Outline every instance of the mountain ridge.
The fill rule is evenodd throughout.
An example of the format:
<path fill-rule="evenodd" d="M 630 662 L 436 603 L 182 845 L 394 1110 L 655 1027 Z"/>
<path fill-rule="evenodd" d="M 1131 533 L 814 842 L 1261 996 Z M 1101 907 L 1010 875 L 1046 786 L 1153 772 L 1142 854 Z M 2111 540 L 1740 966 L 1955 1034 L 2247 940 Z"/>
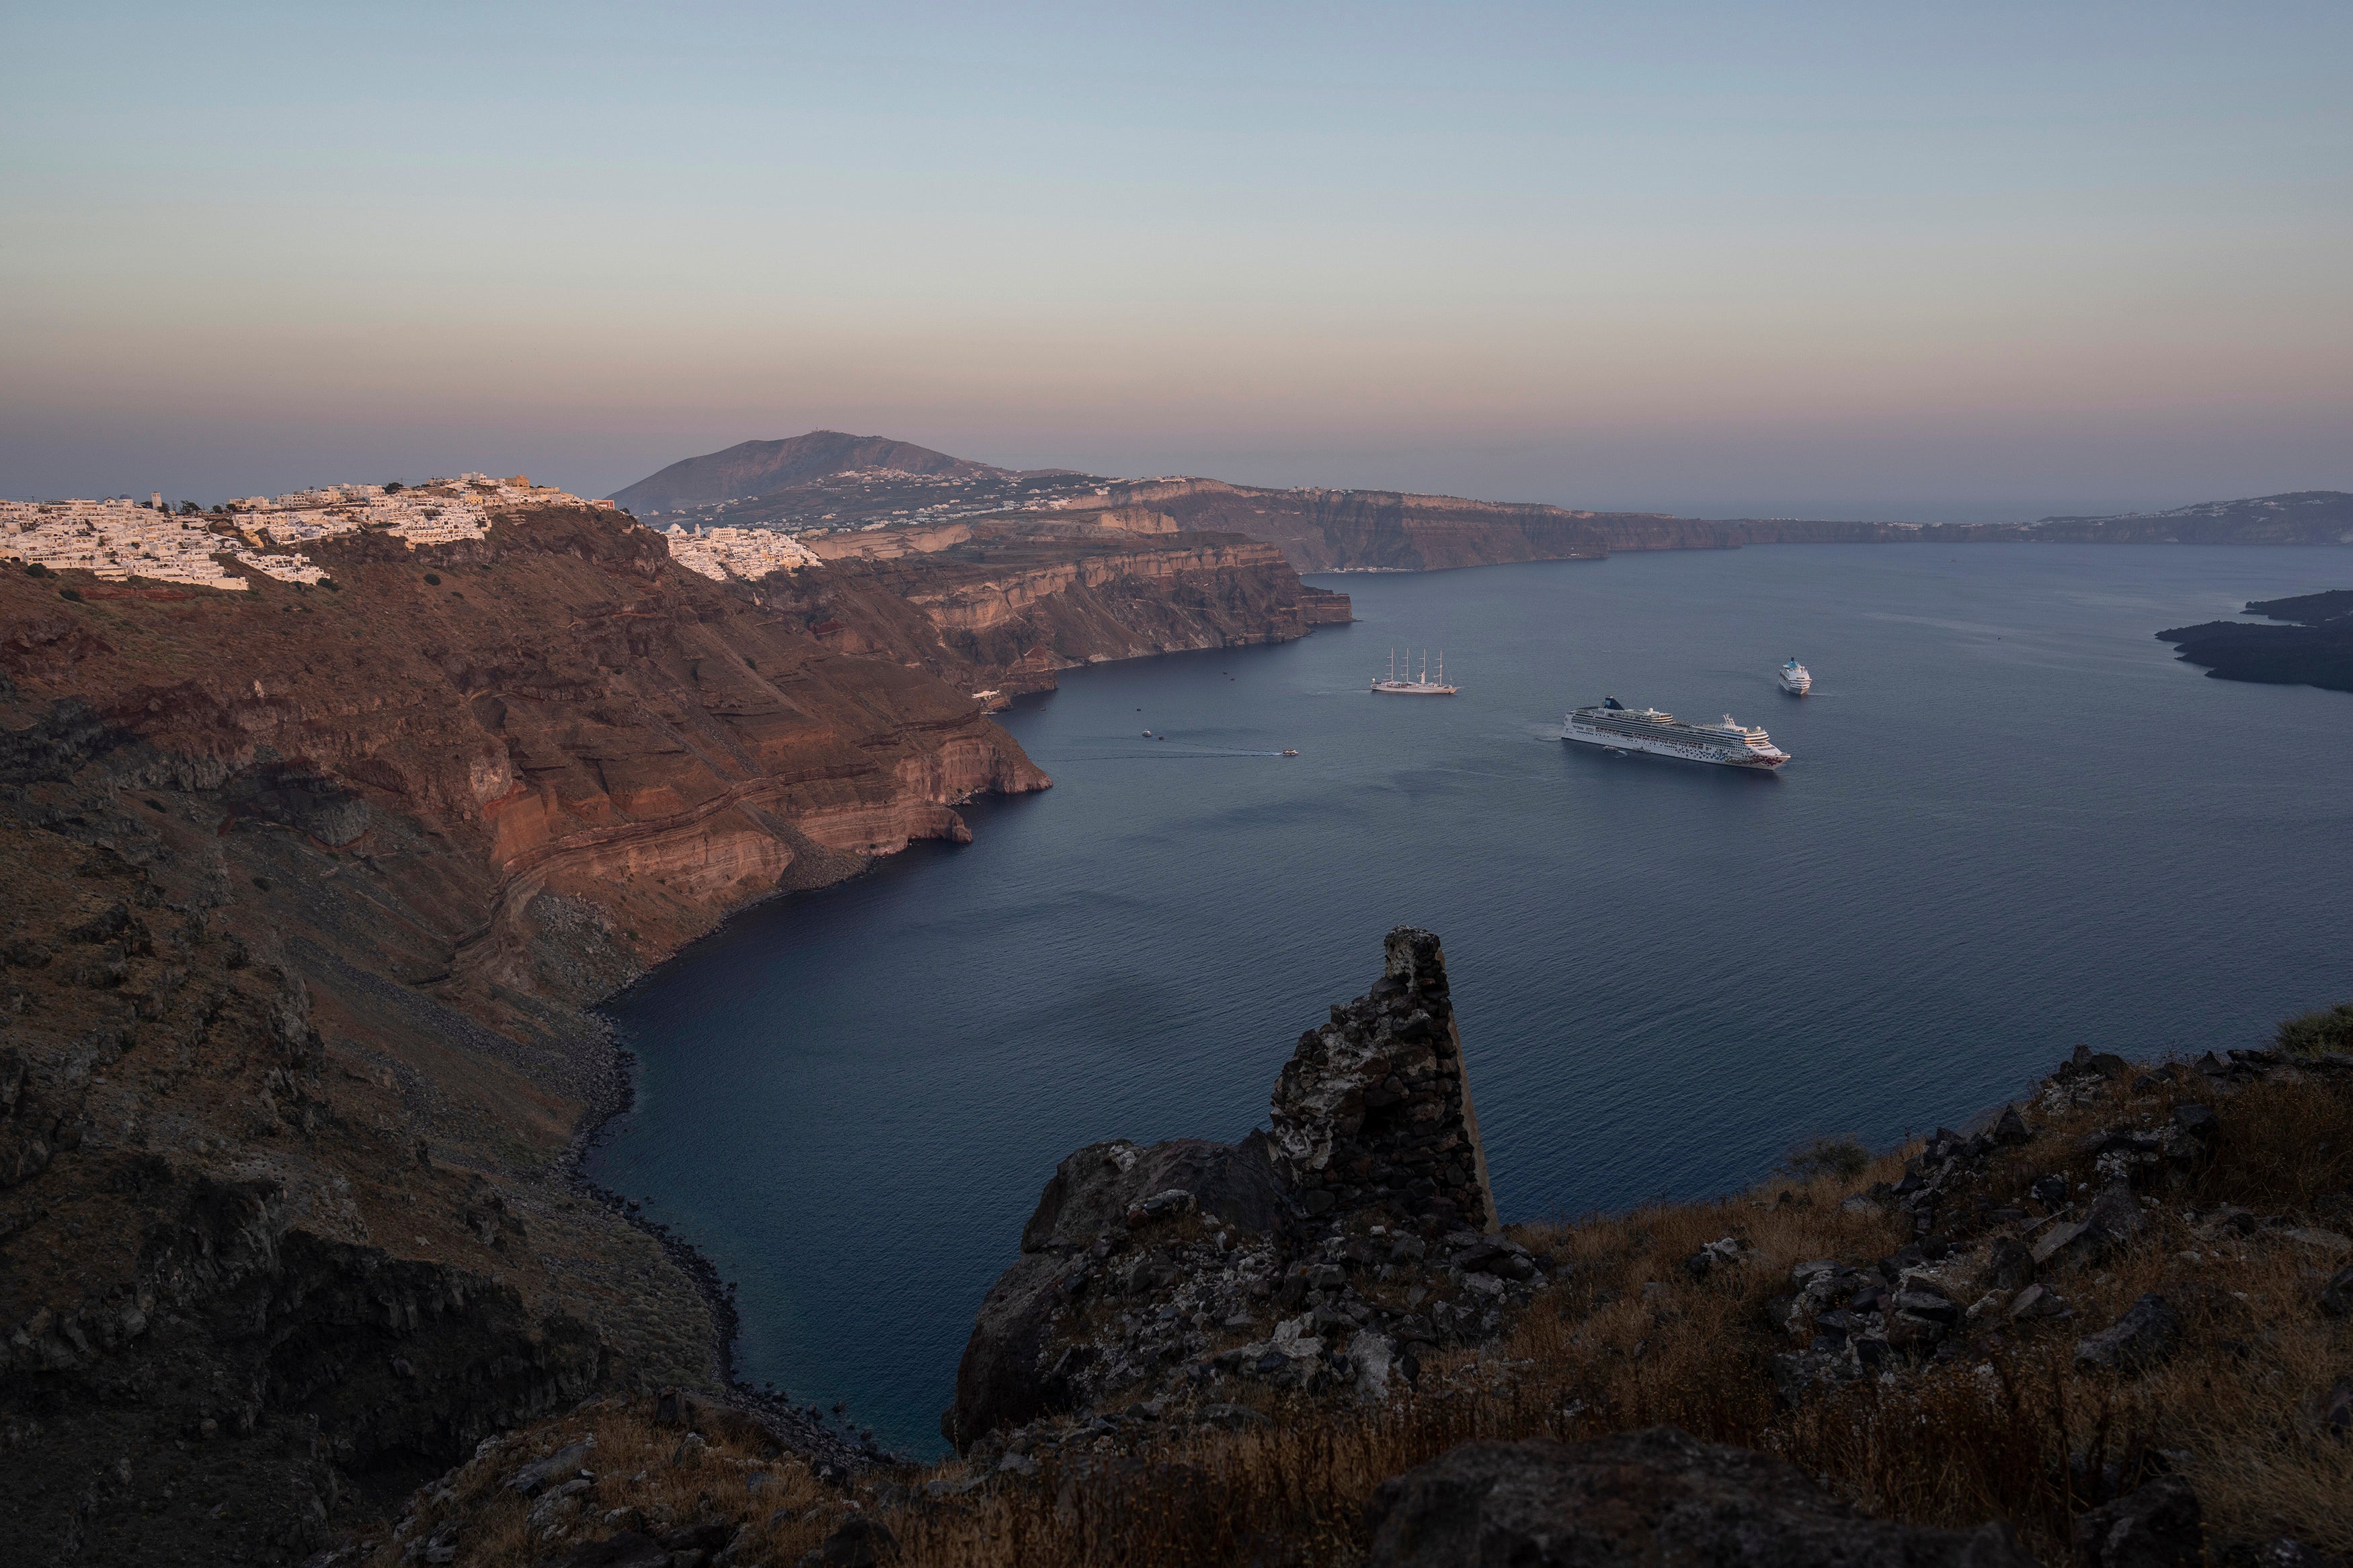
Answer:
<path fill-rule="evenodd" d="M 1278 545 L 1297 572 L 1414 571 L 1551 560 L 1598 559 L 1618 552 L 1793 543 L 2015 542 L 2353 544 L 2353 493 L 2318 489 L 2194 504 L 2167 510 L 1977 524 L 1771 518 L 1691 518 L 1661 511 L 1601 511 L 1529 501 L 1503 501 L 1381 489 L 1250 486 L 1198 475 L 1116 479 L 1070 469 L 1009 470 L 890 439 L 819 431 L 782 442 L 751 442 L 675 464 L 615 495 L 624 505 L 667 508 L 692 523 L 760 527 L 839 536 L 911 525 L 1049 513 L 1073 521 L 1148 508 L 1187 530 L 1234 532 Z"/>

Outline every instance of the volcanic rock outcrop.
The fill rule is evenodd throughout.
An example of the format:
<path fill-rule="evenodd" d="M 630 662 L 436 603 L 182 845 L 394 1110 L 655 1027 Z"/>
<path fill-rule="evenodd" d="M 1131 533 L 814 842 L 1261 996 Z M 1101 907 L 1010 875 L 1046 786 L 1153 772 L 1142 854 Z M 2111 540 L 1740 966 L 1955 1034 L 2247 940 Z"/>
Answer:
<path fill-rule="evenodd" d="M 1021 1237 L 1022 1256 L 997 1279 L 979 1310 L 942 1430 L 961 1447 L 1054 1413 L 1181 1389 L 1208 1397 L 1226 1380 L 1309 1389 L 1353 1387 L 1372 1395 L 1435 1345 L 1481 1339 L 1500 1325 L 1502 1310 L 1542 1286 L 1546 1262 L 1499 1236 L 1438 937 L 1402 927 L 1388 935 L 1384 973 L 1366 996 L 1332 1008 L 1332 1022 L 1303 1036 L 1272 1095 L 1273 1133 L 1254 1132 L 1236 1146 L 1186 1139 L 1144 1148 L 1123 1142 L 1089 1146 L 1062 1161 Z"/>
<path fill-rule="evenodd" d="M 1387 937 L 1385 974 L 1364 999 L 1333 1008 L 1329 1025 L 1303 1033 L 1272 1094 L 1272 1140 L 1278 1160 L 1308 1215 L 1351 1215 L 1371 1208 L 1410 1229 L 1493 1231 L 1499 1227 L 1438 938 L 1426 931 L 1401 927 Z"/>

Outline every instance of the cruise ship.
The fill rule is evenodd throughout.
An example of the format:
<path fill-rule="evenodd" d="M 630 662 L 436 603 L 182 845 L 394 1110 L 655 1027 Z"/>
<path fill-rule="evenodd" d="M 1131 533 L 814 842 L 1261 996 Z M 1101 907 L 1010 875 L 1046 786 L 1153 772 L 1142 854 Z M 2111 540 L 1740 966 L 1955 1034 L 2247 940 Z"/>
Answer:
<path fill-rule="evenodd" d="M 1764 728 L 1737 725 L 1727 713 L 1720 724 L 1693 724 L 1654 709 L 1629 710 L 1610 697 L 1601 706 L 1582 708 L 1567 713 L 1564 739 L 1609 747 L 1623 752 L 1641 752 L 1702 763 L 1772 771 L 1790 760 L 1788 753 L 1773 745 Z"/>
<path fill-rule="evenodd" d="M 1408 677 L 1400 679 L 1397 673 L 1395 650 L 1391 650 L 1388 678 L 1375 680 L 1369 689 L 1376 694 L 1429 695 L 1456 695 L 1458 688 L 1445 683 L 1442 650 L 1439 656 L 1439 672 L 1435 680 L 1430 679 L 1428 654 L 1424 652 L 1419 678 L 1414 678 L 1409 669 Z"/>
<path fill-rule="evenodd" d="M 1782 689 L 1792 695 L 1804 696 L 1810 691 L 1811 681 L 1810 672 L 1793 657 L 1778 671 Z"/>

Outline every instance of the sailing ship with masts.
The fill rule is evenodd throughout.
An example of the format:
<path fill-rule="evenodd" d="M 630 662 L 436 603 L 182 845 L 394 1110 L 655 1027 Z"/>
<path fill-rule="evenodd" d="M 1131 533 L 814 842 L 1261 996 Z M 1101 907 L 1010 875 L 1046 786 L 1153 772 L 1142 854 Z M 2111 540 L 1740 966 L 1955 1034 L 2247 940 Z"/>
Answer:
<path fill-rule="evenodd" d="M 1421 656 L 1420 670 L 1418 677 L 1410 672 L 1401 679 L 1398 674 L 1396 649 L 1390 651 L 1388 677 L 1372 682 L 1371 692 L 1377 694 L 1417 695 L 1456 695 L 1458 689 L 1445 682 L 1442 650 L 1438 654 L 1438 675 L 1434 680 L 1430 678 L 1429 655 L 1426 649 Z"/>

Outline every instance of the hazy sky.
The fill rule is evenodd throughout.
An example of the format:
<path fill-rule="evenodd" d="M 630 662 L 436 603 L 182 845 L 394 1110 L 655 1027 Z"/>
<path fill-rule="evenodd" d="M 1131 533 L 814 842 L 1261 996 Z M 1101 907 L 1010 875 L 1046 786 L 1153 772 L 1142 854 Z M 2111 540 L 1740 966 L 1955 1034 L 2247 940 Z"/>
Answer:
<path fill-rule="evenodd" d="M 820 426 L 890 435 L 1008 465 L 1370 486 L 1697 512 L 1981 518 L 2163 505 L 2353 480 L 2353 5 L 1730 4 L 1103 6 L 670 5 L 0 4 L 0 495 L 165 491 L 204 500 L 317 482 L 495 468 L 603 494 L 681 456 Z"/>

